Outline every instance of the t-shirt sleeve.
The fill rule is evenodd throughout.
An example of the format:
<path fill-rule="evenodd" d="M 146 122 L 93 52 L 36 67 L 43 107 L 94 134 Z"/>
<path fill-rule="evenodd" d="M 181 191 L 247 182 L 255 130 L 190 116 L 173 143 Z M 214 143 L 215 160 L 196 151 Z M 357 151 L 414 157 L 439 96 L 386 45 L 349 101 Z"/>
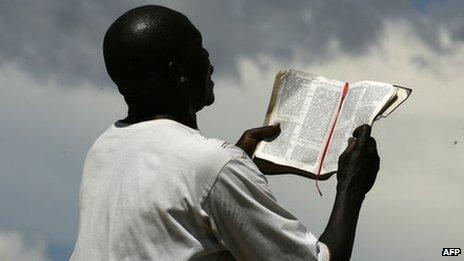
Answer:
<path fill-rule="evenodd" d="M 209 217 L 211 225 L 218 239 L 229 252 L 238 260 L 329 260 L 329 252 L 327 246 L 321 242 L 303 226 L 301 222 L 277 203 L 270 190 L 266 179 L 249 157 L 233 158 L 223 167 L 208 195 L 204 200 L 202 207 Z"/>

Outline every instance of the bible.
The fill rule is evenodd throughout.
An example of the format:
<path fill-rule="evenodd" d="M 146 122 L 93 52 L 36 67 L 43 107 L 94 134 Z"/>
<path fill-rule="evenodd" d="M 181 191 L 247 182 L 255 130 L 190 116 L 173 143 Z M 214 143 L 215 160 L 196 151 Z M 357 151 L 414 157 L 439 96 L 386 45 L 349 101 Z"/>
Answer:
<path fill-rule="evenodd" d="M 319 180 L 325 180 L 337 171 L 339 157 L 347 146 L 347 141 L 356 127 L 363 124 L 371 125 L 377 120 L 387 116 L 408 98 L 412 90 L 404 87 L 387 83 L 368 81 L 349 83 L 314 75 L 291 69 L 283 69 L 277 73 L 269 105 L 264 122 L 265 126 L 276 122 L 280 123 L 281 133 L 273 139 L 264 140 L 259 143 L 253 155 L 253 159 L 256 164 L 265 174 L 278 174 L 291 173 Z"/>

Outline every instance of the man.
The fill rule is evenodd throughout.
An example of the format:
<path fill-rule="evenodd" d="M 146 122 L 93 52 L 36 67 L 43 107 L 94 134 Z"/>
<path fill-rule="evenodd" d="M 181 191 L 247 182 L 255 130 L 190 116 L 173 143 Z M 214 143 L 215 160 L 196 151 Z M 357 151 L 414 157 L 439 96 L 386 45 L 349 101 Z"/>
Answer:
<path fill-rule="evenodd" d="M 164 7 L 151 5 L 133 9 L 124 14 L 111 25 L 105 36 L 103 48 L 106 68 L 128 105 L 128 116 L 112 125 L 96 140 L 86 157 L 80 192 L 80 219 L 78 239 L 71 260 L 330 260 L 346 260 L 350 257 L 358 215 L 364 196 L 372 187 L 378 170 L 379 162 L 374 139 L 370 137 L 370 127 L 366 125 L 357 128 L 339 162 L 337 194 L 332 214 L 326 229 L 318 240 L 292 215 L 276 202 L 263 175 L 250 158 L 258 142 L 264 138 L 278 135 L 279 125 L 274 125 L 246 131 L 235 146 L 219 140 L 203 137 L 198 130 L 195 113 L 214 102 L 212 75 L 214 69 L 210 64 L 207 51 L 203 47 L 200 33 L 184 15 Z"/>

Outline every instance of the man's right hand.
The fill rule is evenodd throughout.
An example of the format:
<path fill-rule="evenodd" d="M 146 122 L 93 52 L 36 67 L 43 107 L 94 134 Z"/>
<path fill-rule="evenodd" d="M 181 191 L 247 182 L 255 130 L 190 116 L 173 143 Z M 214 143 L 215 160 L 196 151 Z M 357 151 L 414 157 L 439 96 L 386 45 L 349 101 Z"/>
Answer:
<path fill-rule="evenodd" d="M 360 125 L 353 133 L 353 137 L 348 140 L 348 148 L 343 152 L 339 158 L 337 178 L 338 180 L 337 190 L 340 192 L 354 193 L 354 195 L 364 196 L 372 187 L 375 181 L 379 167 L 380 159 L 377 152 L 376 143 L 375 139 L 370 136 L 371 132 L 371 126 L 367 125 Z"/>
<path fill-rule="evenodd" d="M 375 140 L 370 136 L 371 128 L 369 125 L 362 125 L 353 132 L 353 138 L 348 139 L 349 145 L 339 158 L 337 177 L 338 181 L 335 201 L 329 221 L 324 231 L 319 240 L 327 245 L 330 251 L 331 256 L 330 260 L 349 260 L 351 255 L 359 212 L 365 195 L 372 187 L 375 181 L 377 173 L 379 169 L 379 157 L 377 153 L 376 144 Z"/>

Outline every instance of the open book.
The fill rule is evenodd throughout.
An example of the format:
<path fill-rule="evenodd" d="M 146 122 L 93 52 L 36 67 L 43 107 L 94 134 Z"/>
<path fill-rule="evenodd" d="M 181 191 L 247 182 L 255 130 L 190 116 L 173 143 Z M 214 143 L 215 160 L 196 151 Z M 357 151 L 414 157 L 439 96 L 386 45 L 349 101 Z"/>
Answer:
<path fill-rule="evenodd" d="M 346 148 L 348 139 L 356 127 L 363 124 L 372 125 L 374 121 L 387 116 L 410 96 L 411 89 L 385 83 L 370 81 L 363 81 L 349 84 L 344 82 L 313 75 L 290 69 L 282 69 L 276 76 L 271 98 L 264 124 L 268 125 L 278 121 L 281 125 L 281 134 L 273 140 L 266 140 L 259 143 L 253 155 L 254 161 L 265 174 L 292 173 L 323 180 L 328 178 L 337 171 L 338 158 Z"/>

